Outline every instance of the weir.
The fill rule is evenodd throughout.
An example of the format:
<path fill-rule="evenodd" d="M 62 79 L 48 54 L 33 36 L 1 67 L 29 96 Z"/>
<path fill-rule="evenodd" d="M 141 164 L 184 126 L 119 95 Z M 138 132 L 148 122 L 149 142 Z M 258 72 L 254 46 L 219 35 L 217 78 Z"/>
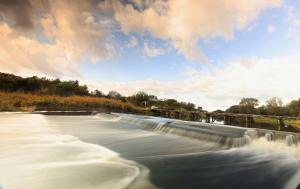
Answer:
<path fill-rule="evenodd" d="M 250 143 L 250 141 L 260 137 L 265 137 L 268 142 L 280 140 L 281 141 L 286 141 L 286 145 L 297 145 L 300 141 L 300 134 L 278 131 L 273 131 L 261 129 L 251 128 L 247 128 L 217 124 L 194 122 L 188 121 L 184 121 L 168 119 L 158 119 L 154 117 L 147 117 L 147 116 L 142 119 L 141 118 L 124 116 L 121 115 L 120 121 L 129 124 L 135 125 L 140 127 L 146 130 L 165 133 L 184 137 L 206 141 L 216 143 L 230 148 L 233 147 L 240 147 Z"/>
<path fill-rule="evenodd" d="M 242 127 L 231 126 L 232 116 L 225 114 L 224 117 L 224 125 L 218 124 L 212 124 L 216 119 L 216 115 L 207 113 L 205 119 L 206 123 L 169 119 L 169 117 L 181 118 L 181 113 L 178 111 L 171 111 L 173 112 L 164 111 L 160 112 L 165 118 L 160 119 L 156 117 L 113 113 L 100 113 L 92 111 L 55 111 L 51 112 L 35 112 L 33 113 L 48 115 L 94 115 L 107 118 L 110 117 L 115 119 L 119 116 L 120 121 L 137 126 L 142 129 L 162 132 L 197 139 L 214 142 L 231 147 L 237 147 L 245 145 L 255 138 L 261 137 L 265 137 L 267 141 L 274 141 L 278 140 L 285 141 L 287 145 L 297 145 L 300 141 L 300 134 L 296 133 L 280 131 L 280 127 L 284 124 L 282 118 L 278 118 L 279 131 L 254 128 L 252 127 L 253 121 L 253 116 L 246 116 L 246 128 Z M 190 119 L 194 120 L 198 118 L 198 114 L 190 114 Z"/>
<path fill-rule="evenodd" d="M 295 136 L 293 135 L 287 135 L 286 138 L 286 143 L 288 146 L 297 145 L 297 141 Z"/>
<path fill-rule="evenodd" d="M 274 141 L 274 133 L 273 132 L 269 132 L 265 134 L 265 137 L 268 142 L 270 142 Z"/>

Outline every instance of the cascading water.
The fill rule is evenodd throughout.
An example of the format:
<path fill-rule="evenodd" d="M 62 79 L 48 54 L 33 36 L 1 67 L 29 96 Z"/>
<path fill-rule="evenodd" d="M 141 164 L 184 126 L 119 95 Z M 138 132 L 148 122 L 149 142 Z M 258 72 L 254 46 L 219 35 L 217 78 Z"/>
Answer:
<path fill-rule="evenodd" d="M 7 189 L 77 189 L 82 188 L 86 189 L 111 188 L 125 188 L 130 187 L 134 188 L 147 187 L 153 187 L 147 180 L 147 169 L 137 163 L 123 159 L 116 153 L 102 146 L 84 142 L 73 136 L 61 134 L 51 127 L 51 123 L 48 121 L 46 116 L 39 115 L 21 114 L 16 115 L 12 114 L 0 114 L 0 170 L 0 189 Z M 112 117 L 106 116 L 107 120 L 111 120 Z M 58 118 L 59 122 L 65 121 Z M 144 180 L 142 183 L 140 179 Z"/>
<path fill-rule="evenodd" d="M 268 142 L 270 142 L 274 141 L 274 133 L 273 132 L 269 132 L 265 134 L 265 137 Z"/>
<path fill-rule="evenodd" d="M 2 171 L 0 175 L 0 185 L 4 188 L 15 188 L 31 189 L 46 188 L 65 189 L 124 188 L 164 188 L 168 189 L 195 188 L 257 188 L 288 189 L 299 188 L 300 174 L 300 148 L 296 145 L 300 138 L 297 134 L 263 130 L 182 121 L 162 118 L 121 114 L 99 114 L 91 116 L 54 116 L 22 114 L 12 114 L 10 115 L 0 115 L 0 167 Z M 146 176 L 150 173 L 151 177 Z"/>
<path fill-rule="evenodd" d="M 294 135 L 287 135 L 286 138 L 286 143 L 288 146 L 297 145 L 297 143 L 296 139 Z"/>

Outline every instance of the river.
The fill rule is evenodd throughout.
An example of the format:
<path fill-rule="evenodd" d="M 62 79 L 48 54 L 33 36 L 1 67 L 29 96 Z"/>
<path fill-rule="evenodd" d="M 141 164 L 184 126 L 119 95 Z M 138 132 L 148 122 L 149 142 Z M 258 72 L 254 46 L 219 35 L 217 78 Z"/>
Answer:
<path fill-rule="evenodd" d="M 266 137 L 258 137 L 256 131 L 243 128 L 181 121 L 154 117 L 119 114 L 102 114 L 83 116 L 70 116 L 17 113 L 0 113 L 0 184 L 3 189 L 59 189 L 140 188 L 231 188 L 289 188 L 300 188 L 300 147 L 294 142 L 283 140 L 268 141 Z"/>

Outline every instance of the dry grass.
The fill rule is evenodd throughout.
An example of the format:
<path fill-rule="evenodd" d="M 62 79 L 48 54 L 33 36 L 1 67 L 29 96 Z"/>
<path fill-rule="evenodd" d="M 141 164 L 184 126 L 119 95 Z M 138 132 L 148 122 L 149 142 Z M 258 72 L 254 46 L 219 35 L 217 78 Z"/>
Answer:
<path fill-rule="evenodd" d="M 74 96 L 64 97 L 58 96 L 40 95 L 20 93 L 6 93 L 0 92 L 0 111 L 23 111 L 46 110 L 97 110 L 109 111 L 126 112 L 137 112 L 142 111 L 137 107 L 131 104 L 120 101 L 119 100 L 103 98 Z"/>
<path fill-rule="evenodd" d="M 260 117 L 258 117 L 254 119 L 256 123 L 264 123 L 276 125 L 278 124 L 278 120 L 274 118 Z M 284 122 L 286 125 L 290 125 L 297 128 L 300 128 L 300 120 L 290 119 L 285 119 Z"/>

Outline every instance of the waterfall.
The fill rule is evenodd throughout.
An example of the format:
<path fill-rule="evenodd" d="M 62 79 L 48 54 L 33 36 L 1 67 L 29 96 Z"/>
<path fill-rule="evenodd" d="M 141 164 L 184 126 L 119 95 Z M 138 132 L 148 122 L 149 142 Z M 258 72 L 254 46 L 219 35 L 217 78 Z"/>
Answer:
<path fill-rule="evenodd" d="M 273 132 L 269 132 L 265 134 L 265 137 L 268 142 L 274 141 L 274 133 Z"/>
<path fill-rule="evenodd" d="M 297 145 L 296 139 L 294 135 L 287 135 L 286 138 L 286 143 L 288 146 Z"/>
<path fill-rule="evenodd" d="M 168 134 L 199 140 L 216 143 L 217 144 L 231 148 L 232 147 L 240 147 L 246 145 L 259 138 L 263 132 L 266 141 L 270 142 L 275 140 L 275 132 L 265 130 L 253 129 L 221 125 L 223 126 L 217 126 L 213 124 L 175 120 L 164 118 L 159 118 L 148 116 L 142 116 L 123 114 L 114 114 L 107 116 L 102 116 L 109 120 L 113 118 L 113 120 L 117 120 L 124 123 L 126 125 L 130 125 L 143 130 Z M 297 144 L 297 137 L 291 134 L 282 132 L 278 133 L 276 131 L 276 137 L 280 140 L 285 139 L 287 145 L 291 146 Z M 115 117 L 119 117 L 118 119 Z"/>
<path fill-rule="evenodd" d="M 248 144 L 252 139 L 254 137 L 249 135 L 251 132 L 246 133 L 247 130 L 243 129 L 231 128 L 230 129 L 223 127 L 224 128 L 205 124 L 201 125 L 194 125 L 188 122 L 185 122 L 167 119 L 158 119 L 160 120 L 151 119 L 148 117 L 138 118 L 131 116 L 121 116 L 120 121 L 124 123 L 133 125 L 137 126 L 142 129 L 150 131 L 170 134 L 184 137 L 212 142 L 229 147 L 239 147 Z"/>

